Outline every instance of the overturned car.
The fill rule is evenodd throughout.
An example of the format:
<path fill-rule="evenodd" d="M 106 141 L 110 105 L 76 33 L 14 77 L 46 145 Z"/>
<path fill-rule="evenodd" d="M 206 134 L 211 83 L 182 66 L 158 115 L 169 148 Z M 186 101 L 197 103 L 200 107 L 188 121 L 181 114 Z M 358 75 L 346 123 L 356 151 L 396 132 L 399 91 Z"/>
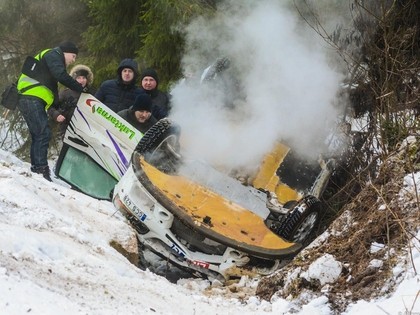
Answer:
<path fill-rule="evenodd" d="M 289 147 L 279 143 L 265 157 L 251 184 L 245 185 L 236 179 L 201 161 L 196 161 L 183 155 L 179 139 L 181 135 L 179 127 L 169 119 L 162 119 L 143 135 L 106 106 L 89 94 L 82 94 L 64 139 L 64 143 L 55 170 L 55 175 L 73 188 L 98 199 L 111 200 L 115 206 L 127 219 L 136 232 L 142 251 L 149 251 L 169 262 L 198 276 L 223 280 L 244 275 L 267 275 L 278 269 L 282 262 L 295 256 L 312 238 L 321 214 L 321 204 L 319 199 L 333 170 L 333 160 L 317 163 L 316 171 L 293 173 L 293 166 L 299 164 Z M 142 265 L 147 267 L 147 261 L 142 261 Z"/>

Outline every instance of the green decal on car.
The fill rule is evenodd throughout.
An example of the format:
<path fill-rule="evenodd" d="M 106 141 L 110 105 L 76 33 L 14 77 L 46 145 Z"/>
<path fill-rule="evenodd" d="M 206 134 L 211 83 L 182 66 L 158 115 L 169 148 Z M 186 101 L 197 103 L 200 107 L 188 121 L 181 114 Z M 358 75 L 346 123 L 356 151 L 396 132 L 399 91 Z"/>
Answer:
<path fill-rule="evenodd" d="M 100 107 L 98 107 L 96 111 L 96 112 L 102 116 L 107 120 L 113 124 L 119 131 L 124 133 L 129 134 L 129 139 L 131 139 L 134 137 L 135 133 L 136 132 L 128 127 L 117 118 L 112 115 L 102 108 Z"/>

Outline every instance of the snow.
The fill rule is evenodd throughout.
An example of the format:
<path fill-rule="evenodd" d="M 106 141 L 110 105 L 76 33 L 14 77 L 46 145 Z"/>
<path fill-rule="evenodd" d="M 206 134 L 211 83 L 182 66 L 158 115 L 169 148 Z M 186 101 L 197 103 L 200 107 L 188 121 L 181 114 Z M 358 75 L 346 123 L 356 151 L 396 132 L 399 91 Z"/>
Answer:
<path fill-rule="evenodd" d="M 336 281 L 339 277 L 341 273 L 342 269 L 342 264 L 335 260 L 334 256 L 329 254 L 325 254 L 316 260 L 310 265 L 308 269 L 307 276 L 308 280 L 313 280 L 317 278 L 322 286 L 328 283 L 332 283 Z"/>
<path fill-rule="evenodd" d="M 417 192 L 415 193 L 419 194 L 420 192 L 420 172 L 412 174 L 410 174 L 406 175 L 404 178 L 404 187 L 408 189 L 407 190 L 412 192 L 413 193 Z"/>
<path fill-rule="evenodd" d="M 348 312 L 343 313 L 347 315 L 366 314 L 392 314 L 411 315 L 420 314 L 420 310 L 418 298 L 419 290 L 420 290 L 419 277 L 407 279 L 402 282 L 394 294 L 389 298 L 379 300 L 374 303 L 366 301 L 360 301 L 355 304 L 350 306 Z"/>
<path fill-rule="evenodd" d="M 0 314 L 14 315 L 27 314 L 43 315 L 56 314 L 87 314 L 91 315 L 124 314 L 272 314 L 315 314 L 324 315 L 335 314 L 329 305 L 327 292 L 299 306 L 293 299 L 273 298 L 271 302 L 263 301 L 253 295 L 242 300 L 226 293 L 225 287 L 200 279 L 181 279 L 175 284 L 149 271 L 141 271 L 110 245 L 111 240 L 124 244 L 129 244 L 133 234 L 123 217 L 116 211 L 110 202 L 95 200 L 57 183 L 46 182 L 40 175 L 29 173 L 29 164 L 18 159 L 10 153 L 0 150 L 0 273 Z M 418 270 L 420 270 L 419 233 L 411 244 L 412 254 L 394 269 L 395 280 L 399 285 L 393 294 L 374 301 L 358 301 L 351 305 L 345 314 L 409 314 L 420 313 L 420 303 L 416 297 L 420 289 Z M 336 278 L 342 264 L 330 256 L 324 255 L 321 260 L 313 263 L 310 275 L 326 283 Z M 237 284 L 238 290 L 257 287 L 258 281 L 244 277 Z M 408 178 L 404 189 L 408 191 L 410 183 Z"/>
<path fill-rule="evenodd" d="M 385 246 L 385 245 L 380 243 L 374 242 L 371 245 L 370 249 L 370 253 L 374 253 L 378 252 L 386 247 Z"/>

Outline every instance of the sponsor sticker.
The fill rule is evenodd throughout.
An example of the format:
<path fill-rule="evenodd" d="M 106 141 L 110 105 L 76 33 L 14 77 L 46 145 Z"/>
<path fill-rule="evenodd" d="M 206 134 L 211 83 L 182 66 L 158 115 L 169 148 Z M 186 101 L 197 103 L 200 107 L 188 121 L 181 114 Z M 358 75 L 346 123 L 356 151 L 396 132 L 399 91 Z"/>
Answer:
<path fill-rule="evenodd" d="M 189 260 L 189 262 L 193 265 L 206 269 L 208 269 L 210 265 L 210 264 L 206 262 L 193 260 Z"/>
<path fill-rule="evenodd" d="M 87 102 L 86 103 L 91 109 L 92 113 L 97 114 L 101 116 L 106 120 L 110 122 L 116 129 L 123 133 L 127 134 L 129 137 L 129 139 L 132 139 L 136 133 L 135 130 L 124 124 L 118 117 L 118 115 L 113 116 L 113 114 L 108 112 L 108 111 L 97 104 L 95 103 L 99 103 L 94 99 L 89 99 L 85 101 Z"/>
<path fill-rule="evenodd" d="M 185 252 L 174 243 L 172 243 L 171 249 L 174 251 L 180 256 L 184 258 L 186 256 Z"/>

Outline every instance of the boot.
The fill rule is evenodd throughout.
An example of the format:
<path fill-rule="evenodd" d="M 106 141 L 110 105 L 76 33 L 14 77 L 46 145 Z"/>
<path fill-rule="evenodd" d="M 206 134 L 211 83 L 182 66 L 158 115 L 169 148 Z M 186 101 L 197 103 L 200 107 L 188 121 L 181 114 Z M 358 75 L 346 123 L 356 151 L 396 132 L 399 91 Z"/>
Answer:
<path fill-rule="evenodd" d="M 52 179 L 51 179 L 49 166 L 47 165 L 48 166 L 43 166 L 39 167 L 31 166 L 31 172 L 35 173 L 42 174 L 45 179 L 51 182 L 52 182 Z"/>

